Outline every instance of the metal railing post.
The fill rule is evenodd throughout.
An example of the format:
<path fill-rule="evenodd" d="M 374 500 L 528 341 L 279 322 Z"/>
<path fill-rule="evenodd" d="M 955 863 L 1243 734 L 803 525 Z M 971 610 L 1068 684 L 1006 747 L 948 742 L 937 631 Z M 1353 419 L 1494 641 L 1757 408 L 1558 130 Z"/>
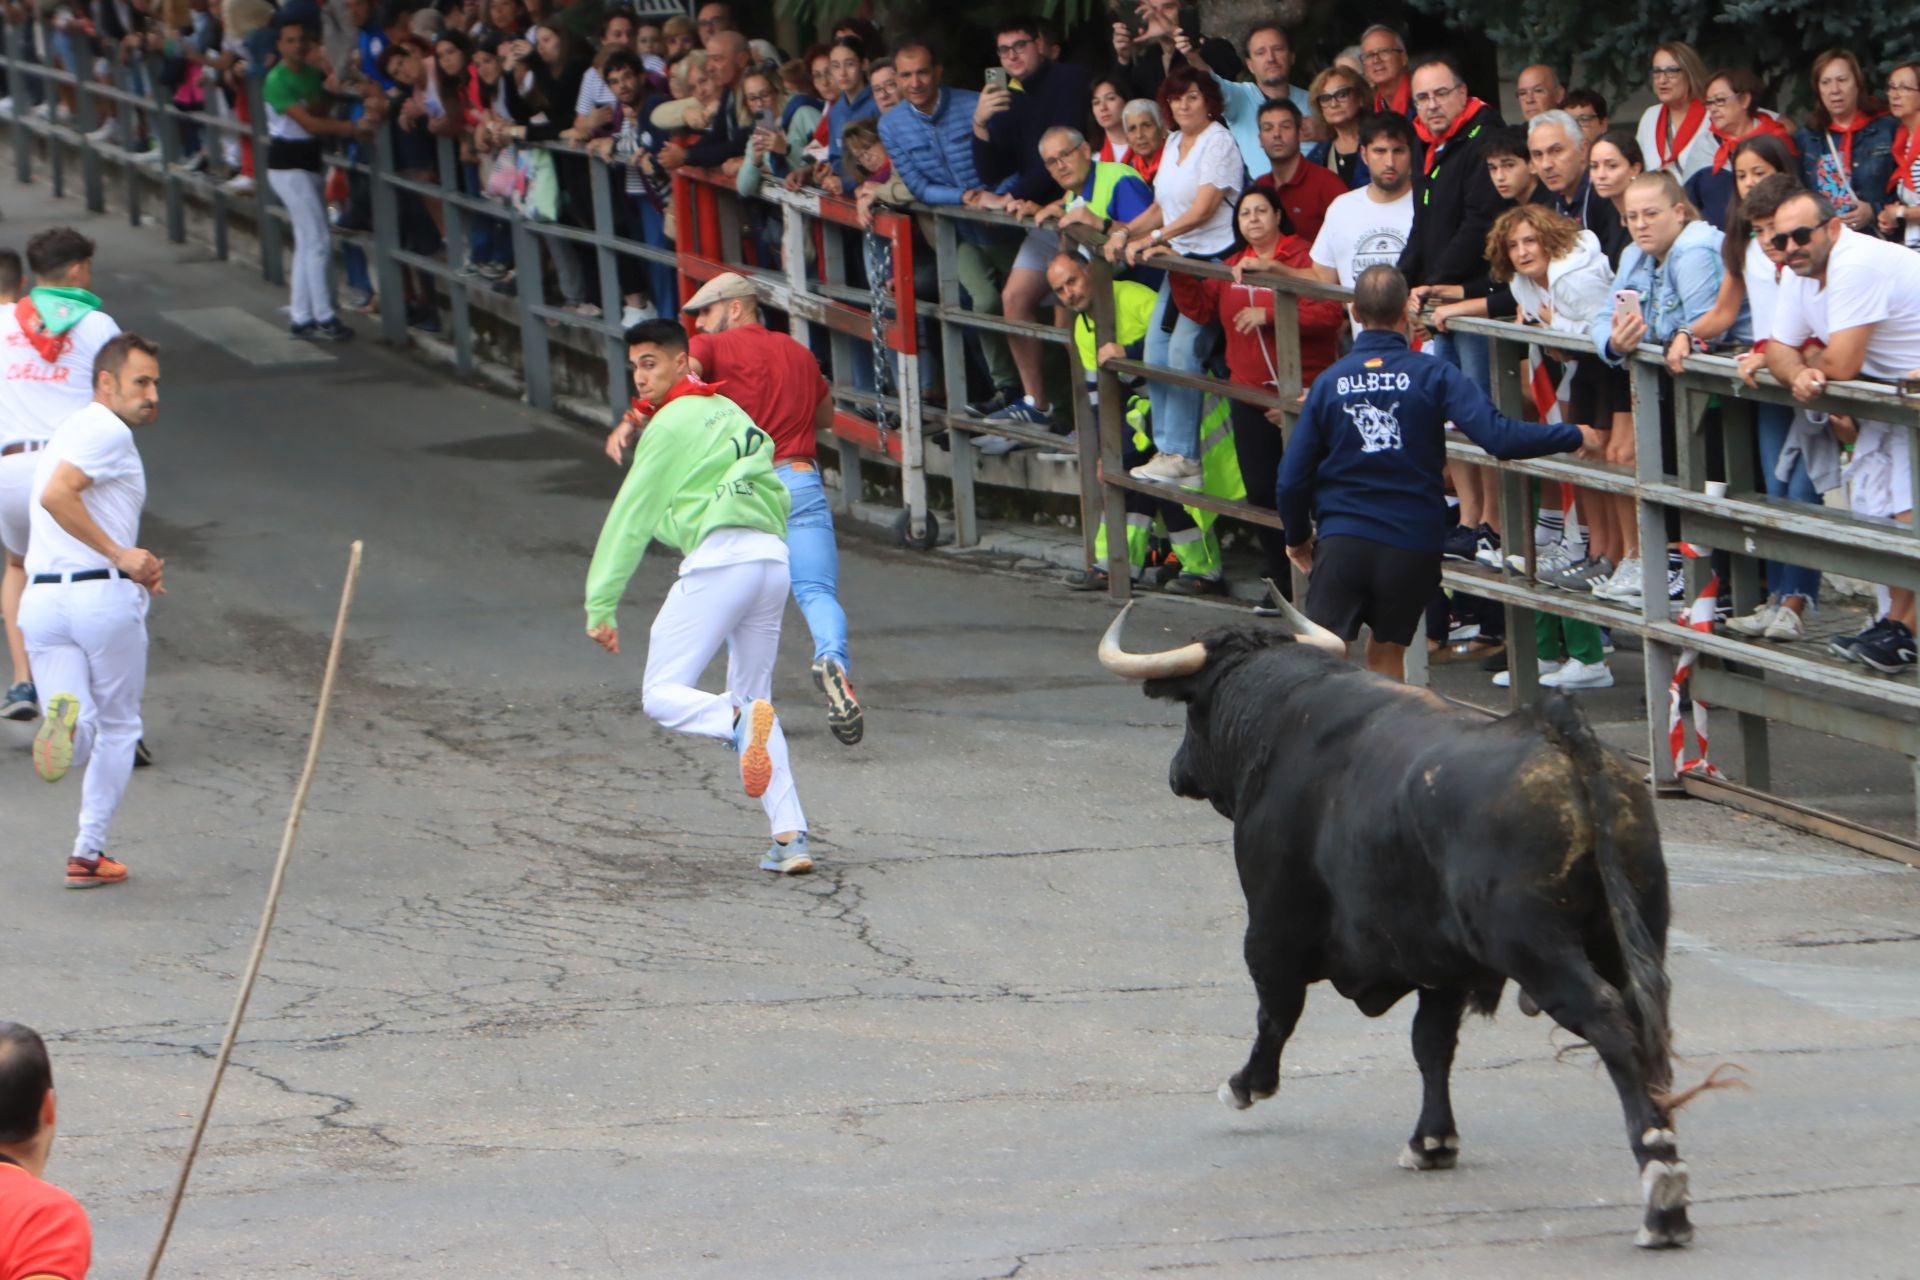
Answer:
<path fill-rule="evenodd" d="M 175 167 L 181 160 L 180 124 L 166 90 L 161 83 L 159 75 L 150 73 L 147 81 L 156 104 L 153 114 L 156 140 L 161 152 L 161 178 L 167 233 L 170 242 L 183 243 L 186 237 L 183 180 Z"/>
<path fill-rule="evenodd" d="M 844 236 L 840 227 L 823 221 L 819 270 L 822 281 L 834 285 L 844 285 L 846 281 Z M 862 450 L 857 443 L 841 438 L 843 482 L 838 511 L 840 515 L 849 516 L 862 491 Z M 837 387 L 847 380 L 844 371 L 852 368 L 852 339 L 837 329 L 829 328 L 829 383 Z M 688 233 L 683 225 L 680 234 Z"/>
<path fill-rule="evenodd" d="M 275 285 L 284 284 L 282 228 L 274 211 L 279 203 L 271 188 L 268 163 L 270 144 L 266 129 L 266 107 L 263 96 L 263 77 L 254 75 L 250 66 L 243 87 L 248 99 L 253 168 L 256 229 L 260 250 L 261 271 L 264 279 Z"/>
<path fill-rule="evenodd" d="M 881 342 L 881 326 L 876 326 L 876 348 L 892 347 L 900 411 L 902 491 L 908 545 L 925 548 L 934 545 L 935 522 L 930 510 L 926 472 L 923 413 L 917 307 L 913 253 L 913 222 L 910 214 L 890 213 L 876 219 L 876 228 L 885 220 L 893 275 L 891 284 L 894 331 L 898 345 Z"/>
<path fill-rule="evenodd" d="M 73 37 L 79 51 L 79 67 L 75 70 L 76 92 L 76 129 L 80 136 L 82 183 L 86 206 L 90 212 L 100 213 L 105 211 L 103 179 L 100 158 L 89 135 L 98 127 L 98 112 L 93 93 L 92 72 L 95 61 L 92 39 L 83 33 L 75 32 Z M 55 144 L 49 135 L 50 151 Z"/>
<path fill-rule="evenodd" d="M 464 189 L 455 140 L 442 136 L 436 139 L 437 172 L 441 189 L 456 198 L 442 201 L 443 236 L 449 265 L 466 260 L 471 244 L 467 226 L 468 212 L 457 202 Z M 451 314 L 455 369 L 463 377 L 471 376 L 475 366 L 472 331 L 470 290 L 461 279 L 449 283 L 448 291 Z"/>
<path fill-rule="evenodd" d="M 1098 375 L 1098 455 L 1103 497 L 1098 512 L 1083 512 L 1083 521 L 1105 521 L 1110 598 L 1123 603 L 1132 596 L 1131 564 L 1128 547 L 1125 491 L 1110 481 L 1124 471 L 1125 392 L 1116 372 L 1101 366 Z M 1117 339 L 1113 271 L 1103 255 L 1095 254 L 1089 264 L 1091 310 L 1093 317 L 1096 353 Z M 1082 458 L 1089 456 L 1083 446 Z"/>
<path fill-rule="evenodd" d="M 1534 626 L 1534 610 L 1509 601 L 1504 607 L 1511 706 L 1531 705 L 1539 700 L 1538 646 Z M 1530 549 L 1532 524 L 1529 477 L 1514 472 L 1502 470 L 1495 472 L 1499 489 L 1498 503 L 1503 534 L 1502 578 L 1512 579 L 1503 557 L 1518 539 L 1521 547 Z M 1526 411 L 1528 398 L 1521 380 L 1520 362 L 1527 350 L 1496 338 L 1487 338 L 1495 406 L 1510 418 L 1534 417 Z"/>
<path fill-rule="evenodd" d="M 14 100 L 13 134 L 16 181 L 23 186 L 32 181 L 32 161 L 33 131 L 25 126 L 24 121 L 30 109 L 22 68 L 24 64 L 21 28 L 12 23 L 6 23 L 4 33 L 4 45 L 9 84 Z M 43 95 L 48 85 L 42 80 L 41 86 Z"/>
<path fill-rule="evenodd" d="M 1658 372 L 1653 366 L 1629 358 L 1635 455 L 1634 513 L 1639 535 L 1643 572 L 1650 552 L 1661 556 L 1660 582 L 1664 583 L 1665 525 L 1664 510 L 1645 496 L 1645 486 L 1663 481 Z M 1669 689 L 1678 660 L 1678 650 L 1667 642 L 1648 636 L 1643 642 L 1643 662 L 1652 778 L 1657 791 L 1677 791 L 1680 785 L 1669 745 L 1663 709 L 1667 706 Z M 1666 592 L 1649 588 L 1643 592 L 1642 615 L 1644 620 L 1663 620 L 1667 604 Z"/>
<path fill-rule="evenodd" d="M 970 432 L 949 430 L 946 437 L 950 457 L 956 546 L 975 546 L 979 541 L 972 441 Z M 939 321 L 946 413 L 950 417 L 966 412 L 967 370 L 964 331 L 957 325 L 948 323 L 944 317 Z M 948 217 L 936 218 L 934 247 L 936 260 L 937 298 L 940 307 L 957 309 L 962 305 L 957 262 L 961 251 L 956 222 Z M 1091 531 L 1087 532 L 1088 559 L 1091 563 Z"/>
<path fill-rule="evenodd" d="M 605 240 L 618 235 L 613 203 L 610 165 L 587 156 L 582 162 L 588 166 L 594 231 L 597 238 L 594 247 L 602 315 L 601 338 L 607 366 L 607 399 L 613 420 L 617 421 L 626 411 L 631 399 L 630 382 L 626 364 L 626 350 L 621 333 L 620 319 L 623 313 L 623 295 L 620 285 L 618 256 Z"/>
<path fill-rule="evenodd" d="M 403 269 L 393 254 L 401 243 L 401 219 L 398 192 L 387 179 L 394 173 L 394 155 L 391 132 L 383 125 L 374 130 L 369 182 L 373 218 L 375 279 L 383 337 L 395 346 L 407 343 L 407 301 Z"/>
<path fill-rule="evenodd" d="M 517 206 L 506 207 L 515 259 L 514 275 L 516 304 L 522 340 L 522 369 L 527 403 L 537 409 L 551 409 L 554 402 L 551 373 L 548 328 L 546 322 L 534 309 L 544 303 L 542 260 L 539 239 Z"/>
<path fill-rule="evenodd" d="M 141 226 L 141 182 L 138 168 L 133 162 L 136 153 L 137 127 L 137 113 L 130 103 L 121 100 L 114 103 L 116 111 L 114 122 L 116 143 L 121 152 L 129 226 Z M 121 62 L 117 48 L 111 65 L 114 87 L 125 93 L 132 93 L 132 65 Z"/>

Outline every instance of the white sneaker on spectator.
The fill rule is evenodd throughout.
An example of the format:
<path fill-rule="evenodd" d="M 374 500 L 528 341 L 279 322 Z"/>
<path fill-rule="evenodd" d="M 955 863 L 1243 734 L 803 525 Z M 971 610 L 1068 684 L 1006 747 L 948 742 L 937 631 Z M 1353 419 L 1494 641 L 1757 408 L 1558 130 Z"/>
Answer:
<path fill-rule="evenodd" d="M 1053 449 L 1041 451 L 1038 456 L 1042 461 L 1058 462 L 1078 461 L 1079 457 L 1077 429 L 1062 437 L 1059 445 Z"/>
<path fill-rule="evenodd" d="M 244 174 L 236 174 L 220 184 L 222 190 L 234 194 L 247 194 L 253 192 L 255 185 L 254 177 Z"/>
<path fill-rule="evenodd" d="M 1604 661 L 1594 664 L 1586 664 L 1576 659 L 1570 659 L 1551 675 L 1542 675 L 1541 684 L 1545 687 L 1564 689 L 1611 688 L 1615 682 L 1613 674 Z"/>
<path fill-rule="evenodd" d="M 1558 661 L 1544 660 L 1538 660 L 1537 664 L 1542 683 L 1546 682 L 1546 677 L 1559 671 L 1562 665 Z M 1503 688 L 1511 688 L 1511 670 L 1504 670 L 1493 675 L 1491 683 L 1496 687 Z"/>
<path fill-rule="evenodd" d="M 1740 635 L 1757 638 L 1765 635 L 1772 624 L 1776 613 L 1780 610 L 1780 606 L 1769 600 L 1761 604 L 1747 615 L 1737 616 L 1727 620 L 1726 625 L 1729 630 Z"/>
<path fill-rule="evenodd" d="M 1778 642 L 1795 642 L 1804 638 L 1803 620 L 1800 614 L 1783 605 L 1778 608 L 1773 619 L 1765 630 L 1764 637 L 1768 640 Z"/>
<path fill-rule="evenodd" d="M 621 313 L 620 322 L 623 331 L 654 317 L 643 312 L 640 308 L 631 306 L 624 306 Z"/>
<path fill-rule="evenodd" d="M 111 139 L 115 131 L 115 124 L 111 120 L 84 135 L 87 140 L 97 142 L 103 142 Z"/>
<path fill-rule="evenodd" d="M 1203 472 L 1198 463 L 1181 455 L 1163 452 L 1157 454 L 1141 466 L 1133 468 L 1129 473 L 1133 478 L 1146 481 L 1178 485 L 1199 485 Z"/>
<path fill-rule="evenodd" d="M 972 444 L 975 451 L 984 456 L 1001 456 L 1011 452 L 1020 446 L 1018 442 L 1008 437 L 994 435 L 979 435 L 974 437 Z"/>
<path fill-rule="evenodd" d="M 1572 567 L 1577 562 L 1562 541 L 1549 544 L 1536 546 L 1536 580 L 1542 580 L 1551 575 L 1561 573 Z M 1524 555 L 1516 553 L 1508 555 L 1507 562 L 1514 572 L 1522 574 L 1526 573 L 1526 563 Z"/>
<path fill-rule="evenodd" d="M 14 113 L 14 100 L 10 95 L 0 99 L 0 116 L 11 117 Z"/>
<path fill-rule="evenodd" d="M 1595 597 L 1619 603 L 1639 602 L 1643 597 L 1643 581 L 1642 564 L 1640 558 L 1627 558 L 1621 562 L 1611 577 L 1604 582 L 1594 586 L 1592 592 Z"/>

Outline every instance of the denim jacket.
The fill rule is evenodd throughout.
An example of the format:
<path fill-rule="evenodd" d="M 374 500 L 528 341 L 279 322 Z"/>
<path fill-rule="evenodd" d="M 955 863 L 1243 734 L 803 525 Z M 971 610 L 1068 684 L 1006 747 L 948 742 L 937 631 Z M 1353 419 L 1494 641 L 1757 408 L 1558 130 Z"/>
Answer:
<path fill-rule="evenodd" d="M 1851 159 L 1850 188 L 1856 198 L 1877 212 L 1888 199 L 1888 183 L 1893 170 L 1892 144 L 1899 125 L 1892 115 L 1881 115 L 1854 132 Z M 1822 192 L 1838 207 L 1845 207 L 1838 190 L 1837 158 L 1846 156 L 1843 136 L 1812 128 L 1802 128 L 1796 134 L 1802 181 L 1808 189 Z"/>
<path fill-rule="evenodd" d="M 1680 327 L 1693 323 L 1713 307 L 1718 295 L 1724 269 L 1721 256 L 1722 232 L 1707 222 L 1689 221 L 1669 250 L 1665 262 L 1658 264 L 1636 244 L 1625 248 L 1607 300 L 1586 330 L 1605 361 L 1616 366 L 1625 364 L 1626 354 L 1614 352 L 1608 345 L 1614 314 L 1614 296 L 1628 288 L 1640 294 L 1642 315 L 1650 330 L 1645 340 L 1665 346 Z M 1750 338 L 1751 328 L 1746 302 L 1724 341 L 1745 342 Z"/>

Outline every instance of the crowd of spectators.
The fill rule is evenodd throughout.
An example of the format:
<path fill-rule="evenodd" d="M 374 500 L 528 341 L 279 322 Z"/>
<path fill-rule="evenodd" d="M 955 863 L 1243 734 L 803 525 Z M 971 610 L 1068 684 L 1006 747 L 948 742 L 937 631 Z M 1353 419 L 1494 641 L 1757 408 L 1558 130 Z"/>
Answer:
<path fill-rule="evenodd" d="M 750 197 L 771 183 L 853 198 L 863 218 L 898 203 L 1004 211 L 1021 224 L 962 222 L 955 275 L 971 309 L 1031 324 L 1073 324 L 1079 312 L 1058 294 L 1056 260 L 1094 238 L 1119 276 L 1153 296 L 1140 346 L 1147 364 L 1273 390 L 1270 291 L 1184 282 L 1163 269 L 1173 255 L 1351 285 L 1369 265 L 1395 263 L 1410 283 L 1415 342 L 1491 389 L 1490 344 L 1448 326 L 1462 316 L 1517 318 L 1594 339 L 1599 358 L 1538 360 L 1536 408 L 1602 428 L 1609 462 L 1631 464 L 1635 449 L 1625 357 L 1634 349 L 1754 351 L 1749 367 L 1776 366 L 1775 311 L 1790 308 L 1804 240 L 1780 249 L 1767 237 L 1783 206 L 1822 214 L 1807 230 L 1840 264 L 1920 247 L 1920 71 L 1905 63 L 1878 79 L 1844 48 L 1812 58 L 1799 120 L 1778 112 L 1749 68 L 1709 68 L 1687 43 L 1664 41 L 1648 55 L 1649 108 L 1616 123 L 1604 96 L 1541 64 L 1521 69 L 1513 88 L 1523 121 L 1507 125 L 1492 84 L 1474 84 L 1447 53 L 1418 54 L 1392 26 L 1362 25 L 1355 45 L 1309 75 L 1286 28 L 1260 21 L 1236 41 L 1184 28 L 1176 0 L 1142 0 L 1118 18 L 1097 57 L 1067 58 L 1061 32 L 1045 19 L 1003 20 L 992 33 L 997 64 L 982 78 L 950 76 L 928 41 L 849 17 L 807 48 L 784 51 L 742 29 L 726 0 L 662 21 L 595 0 L 227 0 L 44 0 L 6 5 L 6 17 L 50 64 L 92 76 L 159 75 L 178 105 L 245 119 L 247 79 L 299 61 L 297 104 L 284 74 L 267 101 L 275 132 L 268 166 L 306 241 L 321 235 L 311 209 L 350 231 L 368 219 L 363 182 L 283 179 L 283 162 L 332 133 L 361 154 L 386 129 L 400 170 L 433 176 L 441 139 L 452 139 L 466 192 L 516 198 L 561 223 L 591 223 L 591 165 L 611 166 L 617 233 L 666 251 L 674 244 L 670 178 L 683 165 L 717 172 Z M 448 246 L 438 201 L 404 198 L 405 242 L 499 288 L 539 288 L 573 311 L 630 323 L 675 309 L 672 265 L 622 258 L 618 296 L 603 296 L 588 253 L 544 236 L 540 263 L 516 262 L 504 221 L 469 216 L 464 244 Z M 1627 604 L 1679 587 L 1677 560 L 1663 548 L 1643 548 L 1632 502 L 1597 492 L 1542 495 L 1540 576 L 1554 585 Z M 1020 333 L 968 332 L 968 412 L 1022 432 L 976 441 L 991 454 L 1038 430 L 1066 433 L 1082 382 L 1058 350 Z M 1139 421 L 1150 444 L 1133 475 L 1177 490 L 1202 485 L 1208 396 L 1191 386 L 1149 380 Z M 1759 410 L 1760 482 L 1783 499 L 1818 501 L 1815 436 L 1857 429 L 1776 408 Z M 1498 566 L 1505 554 L 1491 470 L 1450 465 L 1459 518 L 1445 553 Z M 1790 640 L 1817 599 L 1818 575 L 1774 564 L 1768 604 L 1735 628 Z M 1233 412 L 1232 432 L 1249 500 L 1269 506 L 1280 435 L 1271 413 Z M 1822 326 L 1847 309 L 1823 287 L 1802 309 L 1814 344 L 1828 343 L 1825 373 L 1889 370 Z M 406 299 L 375 300 L 365 258 L 348 248 L 348 307 L 405 306 L 411 324 L 436 325 L 432 282 L 408 277 Z M 253 179 L 250 147 L 212 135 L 190 140 L 188 161 Z M 1331 358 L 1338 313 L 1301 302 L 1308 378 Z M 329 287 L 296 268 L 294 326 L 324 337 Z M 1431 630 L 1498 638 L 1498 612 L 1458 600 Z M 846 231 L 849 284 L 890 270 L 869 237 Z M 1567 683 L 1609 680 L 1591 635 L 1576 634 Z M 779 265 L 778 220 L 763 217 L 747 240 L 757 265 Z M 855 391 L 885 390 L 886 368 L 861 354 L 847 375 Z M 1904 476 L 1904 433 L 1861 434 L 1873 446 Z M 0 101 L 0 108 L 72 113 L 66 90 L 42 103 Z M 525 142 L 555 142 L 548 171 L 525 157 Z M 279 36 L 291 23 L 311 42 L 291 55 Z M 1268 539 L 1265 567 L 1282 582 L 1281 543 Z M 945 384 L 926 359 L 923 391 L 937 402 Z M 1912 627 L 1910 598 L 1894 596 L 1894 625 Z M 1895 311 L 1862 324 L 1902 324 Z"/>

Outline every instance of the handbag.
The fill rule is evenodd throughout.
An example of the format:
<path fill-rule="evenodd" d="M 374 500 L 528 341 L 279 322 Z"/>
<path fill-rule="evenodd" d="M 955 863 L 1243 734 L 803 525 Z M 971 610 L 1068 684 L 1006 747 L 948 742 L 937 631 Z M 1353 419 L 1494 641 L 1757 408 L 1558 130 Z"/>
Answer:
<path fill-rule="evenodd" d="M 517 163 L 513 148 L 503 148 L 492 159 L 483 186 L 483 192 L 487 197 L 506 204 L 514 204 L 524 189 L 524 177 Z"/>
<path fill-rule="evenodd" d="M 543 222 L 554 222 L 558 219 L 560 197 L 559 186 L 551 154 L 543 149 L 527 149 L 520 152 L 519 159 L 525 184 L 515 203 L 517 210 L 527 219 Z"/>

